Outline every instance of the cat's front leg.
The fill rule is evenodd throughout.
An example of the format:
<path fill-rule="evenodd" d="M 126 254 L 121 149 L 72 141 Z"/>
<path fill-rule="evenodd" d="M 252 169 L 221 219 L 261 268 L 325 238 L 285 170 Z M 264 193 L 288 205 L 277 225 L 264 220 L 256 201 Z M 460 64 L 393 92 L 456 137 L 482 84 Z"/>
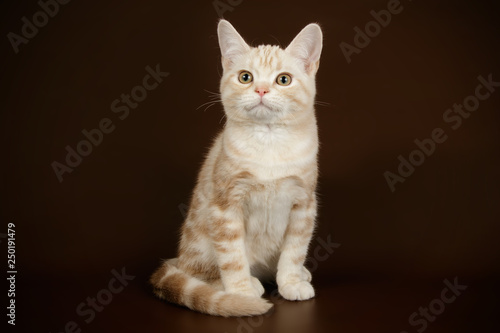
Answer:
<path fill-rule="evenodd" d="M 251 276 L 249 264 L 246 252 L 245 241 L 245 229 L 243 207 L 243 203 L 247 194 L 253 188 L 253 180 L 250 174 L 242 172 L 235 177 L 223 187 L 219 189 L 218 194 L 212 205 L 211 232 L 211 236 L 217 261 L 220 271 L 221 279 L 226 292 L 244 294 L 251 296 L 260 297 L 264 292 L 264 288 L 257 278 Z"/>
<path fill-rule="evenodd" d="M 316 204 L 315 195 L 303 199 L 293 205 L 290 215 L 289 225 L 286 231 L 283 245 L 281 251 L 276 278 L 280 294 L 286 299 L 291 300 L 304 300 L 309 299 L 315 296 L 314 290 L 311 284 L 311 274 L 304 266 L 308 248 L 314 229 L 316 213 Z"/>
<path fill-rule="evenodd" d="M 220 270 L 221 278 L 225 291 L 233 293 L 245 294 L 251 296 L 259 297 L 263 294 L 264 289 L 258 279 L 250 275 L 250 270 L 248 260 L 246 254 L 244 240 L 244 229 L 243 216 L 240 216 L 240 211 L 234 207 L 224 210 L 217 209 L 214 215 L 214 220 L 212 223 L 212 237 L 218 265 Z"/>

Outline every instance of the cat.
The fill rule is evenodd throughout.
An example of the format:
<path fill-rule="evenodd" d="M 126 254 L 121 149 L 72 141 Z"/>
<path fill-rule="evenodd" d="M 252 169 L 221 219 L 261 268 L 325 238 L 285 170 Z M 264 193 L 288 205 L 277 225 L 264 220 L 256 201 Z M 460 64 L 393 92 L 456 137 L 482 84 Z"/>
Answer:
<path fill-rule="evenodd" d="M 221 99 L 227 120 L 222 131 L 215 140 L 203 164 L 191 199 L 188 214 L 182 226 L 177 258 L 165 260 L 149 279 L 155 294 L 160 298 L 206 314 L 222 316 L 251 316 L 265 313 L 274 305 L 263 298 L 264 288 L 259 280 L 276 280 L 280 295 L 287 300 L 308 300 L 316 295 L 311 283 L 311 274 L 304 265 L 309 244 L 315 227 L 316 203 L 318 136 L 314 106 L 316 90 L 315 78 L 322 49 L 322 32 L 318 24 L 309 24 L 296 36 L 286 49 L 269 45 L 250 47 L 228 21 L 222 19 L 218 25 L 218 37 L 222 58 L 223 73 L 220 84 Z"/>

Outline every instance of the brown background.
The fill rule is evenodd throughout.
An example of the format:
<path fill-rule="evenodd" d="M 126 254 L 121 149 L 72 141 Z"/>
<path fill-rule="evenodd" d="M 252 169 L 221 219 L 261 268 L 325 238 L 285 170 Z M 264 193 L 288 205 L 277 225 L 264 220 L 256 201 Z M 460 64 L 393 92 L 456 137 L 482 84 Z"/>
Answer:
<path fill-rule="evenodd" d="M 469 287 L 425 332 L 498 332 L 499 224 L 500 91 L 493 93 L 455 132 L 441 120 L 444 111 L 474 92 L 478 76 L 492 73 L 494 81 L 500 81 L 498 12 L 494 1 L 403 1 L 404 10 L 348 64 L 338 46 L 341 41 L 353 44 L 354 28 L 371 20 L 370 11 L 385 9 L 388 1 L 244 1 L 224 14 L 249 42 L 287 45 L 306 23 L 319 22 L 324 30 L 325 43 L 317 79 L 319 104 L 317 110 L 321 141 L 319 190 L 321 202 L 317 236 L 342 245 L 314 271 L 318 298 L 307 302 L 278 304 L 272 314 L 252 322 L 210 317 L 157 301 L 145 281 L 160 259 L 174 257 L 182 215 L 178 206 L 187 203 L 203 156 L 215 134 L 222 128 L 222 106 L 196 109 L 210 99 L 208 91 L 217 92 L 221 66 L 216 34 L 217 14 L 211 1 L 73 1 L 61 7 L 58 14 L 15 54 L 6 36 L 1 44 L 0 94 L 2 146 L 2 234 L 10 221 L 16 223 L 17 269 L 17 324 L 13 332 L 61 332 L 68 321 L 76 321 L 84 332 L 189 332 L 310 331 L 347 332 L 417 332 L 408 322 L 408 316 L 440 295 L 444 279 L 456 278 Z M 407 156 L 415 147 L 413 140 L 428 138 L 435 127 L 443 127 L 449 138 L 392 194 L 382 175 L 387 170 L 396 172 L 398 155 Z M 103 117 L 112 119 L 117 128 L 59 184 L 50 164 L 54 161 L 64 162 L 66 144 L 74 148 L 82 138 L 81 130 L 96 128 Z M 77 305 L 107 286 L 112 270 L 123 268 L 136 279 L 87 325 L 75 312 Z M 156 66 L 171 74 L 122 122 L 110 109 L 111 102 L 142 82 L 146 65 Z M 10 32 L 20 33 L 22 16 L 31 17 L 39 8 L 35 1 L 2 1 L 0 26 L 4 37 Z M 2 238 L 2 253 L 6 253 L 6 242 Z"/>

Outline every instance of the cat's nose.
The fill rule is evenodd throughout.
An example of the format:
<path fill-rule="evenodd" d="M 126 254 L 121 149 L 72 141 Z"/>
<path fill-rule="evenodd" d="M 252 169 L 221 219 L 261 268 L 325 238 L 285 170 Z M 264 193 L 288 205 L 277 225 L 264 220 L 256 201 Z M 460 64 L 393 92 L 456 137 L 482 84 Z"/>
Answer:
<path fill-rule="evenodd" d="M 257 88 L 255 91 L 258 93 L 260 97 L 262 97 L 267 93 L 269 92 L 269 89 L 265 88 Z"/>

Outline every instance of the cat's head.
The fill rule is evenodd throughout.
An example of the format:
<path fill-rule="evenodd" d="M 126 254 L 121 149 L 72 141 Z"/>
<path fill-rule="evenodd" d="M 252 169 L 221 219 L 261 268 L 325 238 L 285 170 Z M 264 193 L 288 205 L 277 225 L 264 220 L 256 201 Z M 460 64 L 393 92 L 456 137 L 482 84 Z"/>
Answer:
<path fill-rule="evenodd" d="M 285 50 L 277 46 L 263 45 L 256 47 L 249 46 L 229 22 L 221 19 L 218 26 L 218 37 L 222 56 L 223 74 L 220 85 L 221 97 L 227 117 L 232 120 L 271 123 L 277 123 L 297 120 L 313 112 L 314 99 L 316 91 L 315 84 L 315 75 L 318 69 L 320 56 L 322 48 L 322 33 L 320 27 L 316 24 L 309 24 L 299 33 Z"/>

